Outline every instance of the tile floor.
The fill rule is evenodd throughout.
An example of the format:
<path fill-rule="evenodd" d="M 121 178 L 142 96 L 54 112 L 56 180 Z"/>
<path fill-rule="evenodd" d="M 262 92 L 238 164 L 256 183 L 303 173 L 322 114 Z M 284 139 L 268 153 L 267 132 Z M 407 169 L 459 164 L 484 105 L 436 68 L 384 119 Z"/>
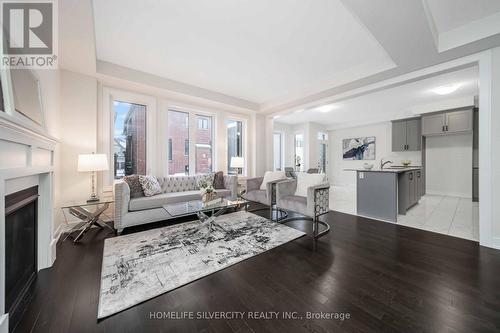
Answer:
<path fill-rule="evenodd" d="M 479 207 L 478 203 L 466 198 L 453 197 L 433 195 L 426 195 L 421 198 L 418 204 L 410 209 L 406 215 L 398 215 L 398 224 L 420 229 L 446 234 L 457 237 L 478 241 L 479 237 Z M 333 186 L 330 199 L 330 209 L 350 214 L 356 214 L 356 192 L 354 187 L 343 187 Z"/>

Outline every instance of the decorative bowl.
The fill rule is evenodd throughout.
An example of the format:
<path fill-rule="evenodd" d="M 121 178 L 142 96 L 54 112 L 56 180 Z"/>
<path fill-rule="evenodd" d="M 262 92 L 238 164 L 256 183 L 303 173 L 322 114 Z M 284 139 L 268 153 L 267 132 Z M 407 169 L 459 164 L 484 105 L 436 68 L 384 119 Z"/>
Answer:
<path fill-rule="evenodd" d="M 371 170 L 372 169 L 374 165 L 372 164 L 364 163 L 363 166 L 363 168 L 367 170 Z"/>
<path fill-rule="evenodd" d="M 409 160 L 405 160 L 401 161 L 402 165 L 406 167 L 408 167 L 411 163 L 411 161 Z"/>

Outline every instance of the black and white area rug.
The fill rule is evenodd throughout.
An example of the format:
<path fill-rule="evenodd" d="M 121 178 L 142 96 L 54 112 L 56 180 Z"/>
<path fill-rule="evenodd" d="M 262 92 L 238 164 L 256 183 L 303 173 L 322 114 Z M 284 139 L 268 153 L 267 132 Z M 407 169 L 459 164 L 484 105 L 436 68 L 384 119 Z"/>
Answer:
<path fill-rule="evenodd" d="M 195 221 L 108 239 L 105 240 L 102 266 L 98 318 L 104 318 L 159 295 L 259 254 L 304 235 L 301 231 L 271 221 L 267 219 L 251 213 L 241 211 L 217 217 L 216 223 L 221 226 L 206 237 L 206 227 L 193 233 L 199 226 L 199 222 Z"/>

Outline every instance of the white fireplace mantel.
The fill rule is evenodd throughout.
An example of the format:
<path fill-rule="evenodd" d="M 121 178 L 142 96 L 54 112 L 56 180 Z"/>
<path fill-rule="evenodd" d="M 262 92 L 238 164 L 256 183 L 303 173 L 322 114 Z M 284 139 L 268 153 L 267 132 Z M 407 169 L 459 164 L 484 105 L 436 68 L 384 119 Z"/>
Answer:
<path fill-rule="evenodd" d="M 3 115 L 0 118 L 0 333 L 8 333 L 8 316 L 5 307 L 5 195 L 35 185 L 39 187 L 37 238 L 38 252 L 38 270 L 52 266 L 55 259 L 55 241 L 53 233 L 54 208 L 54 188 L 53 184 L 54 172 L 54 154 L 57 140 L 47 135 L 42 131 L 37 131 L 32 128 L 20 126 L 18 122 L 13 122 Z"/>

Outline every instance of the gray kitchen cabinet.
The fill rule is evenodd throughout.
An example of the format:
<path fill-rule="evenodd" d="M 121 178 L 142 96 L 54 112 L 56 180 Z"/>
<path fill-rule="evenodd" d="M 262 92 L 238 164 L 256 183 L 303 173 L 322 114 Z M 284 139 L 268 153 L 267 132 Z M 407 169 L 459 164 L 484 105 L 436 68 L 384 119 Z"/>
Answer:
<path fill-rule="evenodd" d="M 417 151 L 421 149 L 421 123 L 419 118 L 412 118 L 410 119 L 406 119 L 394 121 L 392 123 L 392 151 Z"/>
<path fill-rule="evenodd" d="M 415 169 L 417 170 L 406 171 L 399 174 L 398 179 L 398 213 L 404 215 L 405 215 L 407 210 L 418 203 L 422 195 L 423 187 L 423 178 L 421 169 Z"/>
<path fill-rule="evenodd" d="M 429 135 L 440 134 L 444 133 L 445 124 L 446 122 L 444 112 L 439 114 L 430 115 L 426 116 L 422 116 L 422 135 Z"/>
<path fill-rule="evenodd" d="M 406 125 L 407 149 L 405 150 L 412 151 L 416 151 L 421 150 L 421 140 L 422 142 L 421 133 L 421 120 L 419 119 L 411 119 L 406 121 Z"/>
<path fill-rule="evenodd" d="M 416 198 L 417 203 L 419 201 L 423 194 L 423 181 L 422 170 L 417 170 L 416 172 L 415 170 L 416 184 Z"/>
<path fill-rule="evenodd" d="M 472 110 L 461 110 L 459 111 L 443 112 L 441 113 L 422 116 L 422 135 L 427 136 L 449 134 L 472 131 L 473 127 L 473 117 Z"/>
<path fill-rule="evenodd" d="M 473 131 L 473 114 L 471 110 L 466 110 L 464 111 L 460 111 L 450 112 L 446 113 L 446 132 L 451 133 Z"/>

